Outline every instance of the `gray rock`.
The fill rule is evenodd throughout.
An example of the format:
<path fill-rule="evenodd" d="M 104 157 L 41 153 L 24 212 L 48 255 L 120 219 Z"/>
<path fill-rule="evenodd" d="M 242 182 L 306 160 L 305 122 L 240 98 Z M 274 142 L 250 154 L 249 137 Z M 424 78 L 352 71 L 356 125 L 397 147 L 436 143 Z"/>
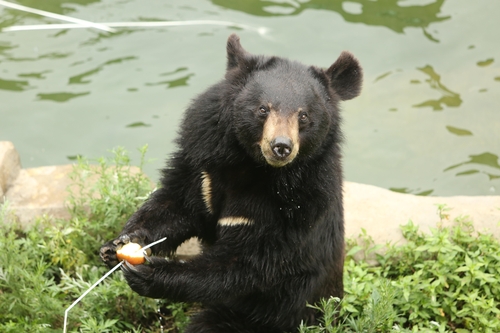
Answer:
<path fill-rule="evenodd" d="M 184 242 L 177 248 L 176 255 L 182 259 L 183 257 L 187 258 L 191 257 L 200 253 L 202 247 L 198 239 L 196 238 L 192 238 Z"/>
<path fill-rule="evenodd" d="M 404 242 L 399 226 L 405 224 L 410 220 L 419 227 L 421 231 L 428 232 L 430 228 L 434 228 L 440 220 L 437 208 L 437 204 L 446 204 L 451 210 L 446 212 L 449 216 L 443 220 L 442 226 L 451 226 L 455 218 L 462 216 L 469 216 L 472 220 L 477 231 L 492 233 L 495 237 L 500 239 L 500 196 L 463 196 L 441 197 L 419 196 L 398 193 L 374 186 L 350 182 L 344 182 L 344 197 L 346 232 L 346 237 L 357 237 L 360 233 L 362 228 L 379 244 L 384 244 L 389 241 L 395 243 Z"/>
<path fill-rule="evenodd" d="M 73 171 L 74 165 L 61 165 L 57 166 L 49 166 L 25 169 L 21 169 L 17 177 L 9 188 L 5 196 L 9 209 L 20 223 L 22 227 L 26 227 L 34 222 L 37 217 L 44 215 L 54 218 L 69 219 L 70 215 L 67 205 L 69 194 L 68 190 L 73 184 L 70 175 Z M 94 185 L 98 177 L 91 177 L 85 181 L 89 187 Z M 130 173 L 135 174 L 140 172 L 139 167 L 130 167 Z M 78 189 L 74 187 L 72 192 L 78 196 Z M 97 165 L 91 167 L 101 168 Z M 152 182 L 151 186 L 152 190 L 154 186 Z"/>
<path fill-rule="evenodd" d="M 71 165 L 65 165 L 61 166 L 50 166 L 26 169 L 22 169 L 17 177 L 5 195 L 9 208 L 24 228 L 35 220 L 35 218 L 45 214 L 57 218 L 69 218 L 70 215 L 66 206 L 66 202 L 68 195 L 67 188 L 72 184 L 68 176 L 74 166 Z"/>
<path fill-rule="evenodd" d="M 8 189 L 13 183 L 17 177 L 19 173 L 21 168 L 20 159 L 19 155 L 12 142 L 4 141 L 0 141 L 0 202 L 2 202 L 3 198 L 6 193 Z"/>

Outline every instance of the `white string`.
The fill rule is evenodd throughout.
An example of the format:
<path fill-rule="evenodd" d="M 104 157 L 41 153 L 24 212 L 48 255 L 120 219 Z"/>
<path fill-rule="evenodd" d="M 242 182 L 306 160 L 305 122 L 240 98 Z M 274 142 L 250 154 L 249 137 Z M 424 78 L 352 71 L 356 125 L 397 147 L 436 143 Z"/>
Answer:
<path fill-rule="evenodd" d="M 108 32 L 115 32 L 116 30 L 109 27 L 103 24 L 95 23 L 88 21 L 71 17 L 64 15 L 57 14 L 37 9 L 0 0 L 0 5 L 18 10 L 35 14 L 50 18 L 58 19 L 58 20 L 75 23 L 81 27 L 91 27 Z"/>
<path fill-rule="evenodd" d="M 138 250 L 138 251 L 143 250 L 145 250 L 153 246 L 166 240 L 168 238 L 166 237 L 163 238 L 158 240 L 145 246 Z"/>
<path fill-rule="evenodd" d="M 114 22 L 100 23 L 105 26 L 118 28 L 125 27 L 133 28 L 134 27 L 167 27 L 184 26 L 207 25 L 234 27 L 255 31 L 262 35 L 266 34 L 268 29 L 264 27 L 258 27 L 258 28 L 246 25 L 228 21 L 206 20 L 191 20 L 187 21 L 164 21 L 142 22 Z M 2 32 L 23 31 L 43 30 L 60 29 L 73 29 L 86 28 L 86 26 L 75 24 L 45 24 L 41 25 L 29 25 L 13 26 L 2 28 Z"/>
<path fill-rule="evenodd" d="M 125 262 L 123 260 L 116 265 L 96 282 L 89 288 L 76 300 L 65 310 L 64 319 L 63 333 L 66 333 L 67 322 L 68 312 L 78 303 L 93 289 L 100 283 L 116 270 Z M 136 251 L 136 252 L 141 251 L 143 251 L 155 245 L 164 241 L 168 237 L 165 237 L 161 239 L 147 245 Z"/>
<path fill-rule="evenodd" d="M 124 262 L 123 260 L 116 265 L 102 277 L 88 289 L 75 301 L 65 310 L 64 319 L 64 327 L 63 332 L 66 333 L 67 320 L 68 312 L 78 303 L 95 287 L 107 277 L 121 266 Z"/>

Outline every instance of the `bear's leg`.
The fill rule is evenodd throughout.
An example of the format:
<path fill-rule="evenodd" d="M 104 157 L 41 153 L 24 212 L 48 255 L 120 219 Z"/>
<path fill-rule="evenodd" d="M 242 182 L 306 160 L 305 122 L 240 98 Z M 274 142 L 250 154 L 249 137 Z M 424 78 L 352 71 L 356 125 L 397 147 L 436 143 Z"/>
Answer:
<path fill-rule="evenodd" d="M 212 309 L 206 309 L 192 317 L 189 325 L 184 332 L 187 333 L 235 333 L 252 332 L 247 330 L 242 330 L 242 327 L 235 327 L 228 319 L 229 314 L 225 314 Z"/>
<path fill-rule="evenodd" d="M 268 329 L 260 327 L 253 327 L 244 321 L 246 320 L 235 314 L 228 309 L 216 309 L 210 308 L 202 311 L 191 318 L 190 323 L 184 332 L 187 333 L 281 333 L 281 331 L 274 329 Z"/>

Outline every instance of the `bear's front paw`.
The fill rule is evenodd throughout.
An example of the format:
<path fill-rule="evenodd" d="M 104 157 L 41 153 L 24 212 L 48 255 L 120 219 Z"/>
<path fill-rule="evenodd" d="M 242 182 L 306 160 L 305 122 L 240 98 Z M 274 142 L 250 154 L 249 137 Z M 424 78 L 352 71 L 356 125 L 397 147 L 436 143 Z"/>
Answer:
<path fill-rule="evenodd" d="M 113 244 L 113 242 L 108 242 L 101 247 L 99 252 L 101 260 L 110 268 L 114 266 L 118 263 L 118 261 L 116 257 L 116 245 Z"/>
<path fill-rule="evenodd" d="M 158 294 L 158 289 L 154 286 L 157 282 L 156 273 L 166 263 L 166 259 L 146 257 L 148 264 L 133 265 L 125 261 L 121 267 L 125 278 L 131 289 L 133 290 L 142 296 L 154 298 L 162 298 L 162 294 Z"/>
<path fill-rule="evenodd" d="M 123 235 L 115 239 L 106 243 L 101 247 L 99 252 L 101 260 L 110 268 L 118 264 L 118 260 L 116 256 L 116 250 L 125 244 L 130 243 L 131 239 L 129 235 Z"/>

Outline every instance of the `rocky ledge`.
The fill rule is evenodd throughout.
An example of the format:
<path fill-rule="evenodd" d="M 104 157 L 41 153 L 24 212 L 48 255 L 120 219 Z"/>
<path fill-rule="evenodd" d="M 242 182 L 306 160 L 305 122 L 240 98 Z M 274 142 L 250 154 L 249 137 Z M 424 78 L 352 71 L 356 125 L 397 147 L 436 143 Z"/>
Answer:
<path fill-rule="evenodd" d="M 500 196 L 473 196 L 427 197 L 397 193 L 374 186 L 350 182 L 344 182 L 344 198 L 346 233 L 346 237 L 357 237 L 363 228 L 374 239 L 375 243 L 382 244 L 389 242 L 398 243 L 404 240 L 399 226 L 405 224 L 410 220 L 424 231 L 428 232 L 430 227 L 435 227 L 439 219 L 437 208 L 437 204 L 443 204 L 452 209 L 448 212 L 449 218 L 444 220 L 443 224 L 451 225 L 456 217 L 469 216 L 473 221 L 477 231 L 493 233 L 495 237 L 500 238 Z M 27 226 L 38 216 L 45 214 L 60 218 L 70 217 L 65 203 L 68 193 L 65 189 L 72 184 L 68 176 L 72 169 L 72 165 L 49 166 L 34 168 L 22 169 L 19 156 L 12 142 L 0 142 L 0 203 L 7 199 L 9 207 L 23 226 Z M 179 251 L 184 254 L 190 254 L 198 250 L 192 241 Z M 138 172 L 137 168 L 131 172 Z"/>

